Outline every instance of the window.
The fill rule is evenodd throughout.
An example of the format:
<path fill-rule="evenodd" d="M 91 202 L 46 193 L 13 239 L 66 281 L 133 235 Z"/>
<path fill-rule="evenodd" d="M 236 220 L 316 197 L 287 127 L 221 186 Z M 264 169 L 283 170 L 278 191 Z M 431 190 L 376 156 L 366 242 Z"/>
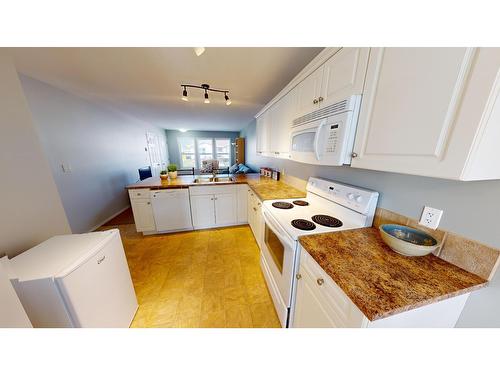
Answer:
<path fill-rule="evenodd" d="M 215 157 L 219 162 L 219 167 L 222 168 L 226 168 L 230 166 L 230 139 L 215 139 L 215 150 L 216 154 Z"/>
<path fill-rule="evenodd" d="M 194 138 L 179 138 L 178 140 L 179 150 L 180 154 L 181 168 L 196 168 L 196 162 L 195 145 Z"/>
<path fill-rule="evenodd" d="M 201 168 L 203 159 L 204 160 L 209 160 L 214 159 L 213 154 L 213 139 L 197 139 L 198 149 L 198 168 Z"/>
<path fill-rule="evenodd" d="M 203 160 L 215 159 L 219 161 L 219 168 L 227 168 L 230 166 L 231 158 L 231 140 L 228 138 L 213 139 L 215 138 L 194 138 L 184 137 L 178 139 L 181 164 L 181 168 L 200 168 Z"/>

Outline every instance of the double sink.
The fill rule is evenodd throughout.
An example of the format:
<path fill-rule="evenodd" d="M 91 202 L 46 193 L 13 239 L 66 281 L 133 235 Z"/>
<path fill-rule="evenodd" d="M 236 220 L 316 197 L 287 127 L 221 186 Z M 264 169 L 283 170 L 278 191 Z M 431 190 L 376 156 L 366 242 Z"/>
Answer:
<path fill-rule="evenodd" d="M 203 177 L 195 178 L 193 181 L 193 183 L 200 183 L 198 184 L 207 183 L 212 183 L 231 182 L 235 181 L 234 177 L 226 176 L 228 177 Z"/>

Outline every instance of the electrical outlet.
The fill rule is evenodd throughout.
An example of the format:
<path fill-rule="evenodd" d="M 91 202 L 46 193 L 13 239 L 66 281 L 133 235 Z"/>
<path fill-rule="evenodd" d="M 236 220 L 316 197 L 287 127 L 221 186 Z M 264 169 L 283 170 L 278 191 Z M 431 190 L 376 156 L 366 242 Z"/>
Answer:
<path fill-rule="evenodd" d="M 430 207 L 425 206 L 422 213 L 419 224 L 427 227 L 433 229 L 437 229 L 443 213 L 443 211 L 441 210 Z"/>

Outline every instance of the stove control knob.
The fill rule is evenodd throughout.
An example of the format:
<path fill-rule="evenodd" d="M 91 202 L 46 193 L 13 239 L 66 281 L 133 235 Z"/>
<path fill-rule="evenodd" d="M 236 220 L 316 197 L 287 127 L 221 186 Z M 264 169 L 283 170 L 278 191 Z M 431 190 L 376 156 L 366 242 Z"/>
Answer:
<path fill-rule="evenodd" d="M 357 195 L 355 198 L 356 202 L 360 203 L 361 201 L 362 203 L 362 199 L 363 200 L 361 195 Z"/>
<path fill-rule="evenodd" d="M 354 194 L 353 193 L 349 193 L 348 192 L 347 197 L 349 200 L 353 200 L 354 198 Z"/>

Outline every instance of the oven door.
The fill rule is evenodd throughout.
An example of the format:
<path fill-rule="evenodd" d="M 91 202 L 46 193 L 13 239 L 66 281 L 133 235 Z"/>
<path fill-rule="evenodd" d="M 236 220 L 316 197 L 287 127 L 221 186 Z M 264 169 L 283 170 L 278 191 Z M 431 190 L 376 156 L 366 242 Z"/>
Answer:
<path fill-rule="evenodd" d="M 264 223 L 265 221 L 262 252 L 268 270 L 264 270 L 272 280 L 272 285 L 267 284 L 272 295 L 273 293 L 272 289 L 276 289 L 282 301 L 286 308 L 290 308 L 294 273 L 295 269 L 296 246 L 296 242 L 288 236 L 285 232 L 270 215 L 270 214 L 263 209 Z"/>
<path fill-rule="evenodd" d="M 291 132 L 291 150 L 290 155 L 292 160 L 309 164 L 330 165 L 342 165 L 350 160 L 345 160 L 346 153 L 350 155 L 351 150 L 346 149 L 350 143 L 347 138 L 350 134 L 346 130 L 349 114 L 347 113 L 342 113 L 305 124 L 298 126 Z"/>

